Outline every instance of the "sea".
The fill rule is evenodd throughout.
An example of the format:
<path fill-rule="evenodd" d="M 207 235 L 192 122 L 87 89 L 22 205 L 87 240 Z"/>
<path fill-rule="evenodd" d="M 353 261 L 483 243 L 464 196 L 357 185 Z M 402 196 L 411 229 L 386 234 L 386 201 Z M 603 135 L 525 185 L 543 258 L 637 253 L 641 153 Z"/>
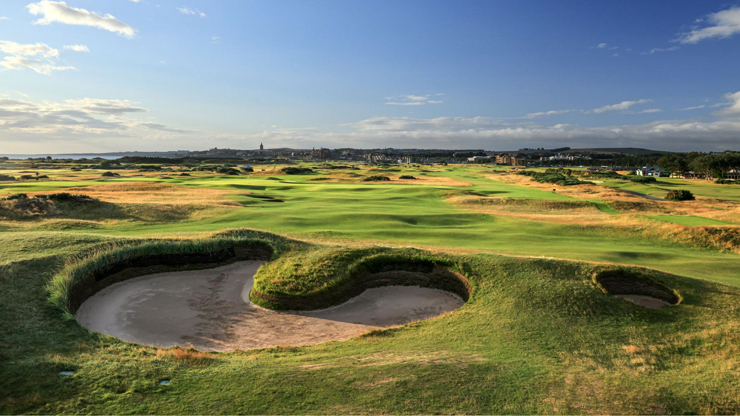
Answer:
<path fill-rule="evenodd" d="M 95 154 L 38 154 L 34 155 L 14 154 L 0 154 L 0 157 L 7 157 L 13 159 L 46 158 L 44 157 L 50 156 L 54 159 L 71 159 L 75 160 L 84 159 L 92 159 L 97 157 L 99 158 L 111 160 L 117 159 L 122 157 L 126 155 Z"/>

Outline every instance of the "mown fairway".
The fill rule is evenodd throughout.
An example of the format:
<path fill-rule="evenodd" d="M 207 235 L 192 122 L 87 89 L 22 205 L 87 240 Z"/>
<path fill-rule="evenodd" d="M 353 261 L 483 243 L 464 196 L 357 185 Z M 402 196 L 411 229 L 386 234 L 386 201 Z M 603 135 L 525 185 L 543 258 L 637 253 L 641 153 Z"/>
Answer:
<path fill-rule="evenodd" d="M 41 170 L 50 180 L 0 183 L 0 195 L 66 192 L 88 195 L 99 200 L 81 205 L 59 202 L 31 214 L 14 201 L 0 201 L 0 314 L 1 413 L 630 413 L 738 413 L 740 409 L 740 261 L 737 234 L 740 223 L 740 187 L 670 179 L 646 186 L 613 179 L 578 188 L 536 184 L 519 175 L 481 166 L 402 167 L 391 170 L 319 170 L 309 175 L 286 175 L 268 165 L 249 175 L 146 173 L 120 170 L 121 178 L 101 179 L 98 171 Z M 468 266 L 476 291 L 464 307 L 442 317 L 346 341 L 310 346 L 209 354 L 142 346 L 87 332 L 49 303 L 46 285 L 56 271 L 73 256 L 99 246 L 137 238 L 206 237 L 216 231 L 250 227 L 321 245 L 419 247 L 446 255 Z M 601 292 L 590 279 L 599 263 L 634 265 L 669 272 L 663 282 L 683 297 L 680 306 L 657 310 L 645 309 Z M 660 202 L 618 192 L 619 187 L 662 198 L 668 188 L 691 189 L 699 200 L 687 203 Z M 389 175 L 390 182 L 362 182 L 369 175 Z M 401 174 L 415 175 L 418 182 L 397 180 Z M 74 370 L 73 376 L 59 376 L 62 370 Z"/>

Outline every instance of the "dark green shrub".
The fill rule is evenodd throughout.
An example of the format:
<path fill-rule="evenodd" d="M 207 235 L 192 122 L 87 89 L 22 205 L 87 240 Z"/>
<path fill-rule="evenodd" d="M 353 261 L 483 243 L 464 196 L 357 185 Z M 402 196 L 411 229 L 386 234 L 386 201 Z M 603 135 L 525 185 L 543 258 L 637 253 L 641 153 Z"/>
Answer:
<path fill-rule="evenodd" d="M 283 173 L 291 175 L 302 174 L 306 174 L 313 173 L 313 170 L 309 168 L 295 167 L 285 167 L 281 169 Z"/>
<path fill-rule="evenodd" d="M 16 194 L 10 195 L 4 199 L 8 200 L 13 200 L 28 199 L 28 198 L 27 194 L 23 193 L 20 193 Z"/>
<path fill-rule="evenodd" d="M 367 182 L 374 181 L 390 181 L 390 178 L 386 176 L 378 175 L 372 175 L 374 176 L 370 176 L 363 179 L 363 181 Z"/>
<path fill-rule="evenodd" d="M 217 169 L 217 173 L 228 175 L 239 175 L 242 173 L 237 169 L 233 168 L 224 166 Z"/>
<path fill-rule="evenodd" d="M 55 194 L 43 195 L 36 195 L 35 198 L 55 201 L 62 202 L 92 202 L 96 200 L 96 199 L 84 194 L 57 193 L 56 193 Z"/>
<path fill-rule="evenodd" d="M 15 181 L 15 177 L 8 175 L 0 175 L 0 181 Z"/>
<path fill-rule="evenodd" d="M 400 179 L 405 180 L 416 180 L 417 178 L 411 175 L 402 175 L 398 178 Z"/>
<path fill-rule="evenodd" d="M 639 183 L 656 183 L 657 179 L 654 177 L 649 176 L 627 175 L 628 176 L 624 176 L 624 178 L 632 182 Z"/>
<path fill-rule="evenodd" d="M 117 173 L 112 172 L 108 171 L 109 172 L 105 172 L 100 176 L 105 177 L 119 177 L 121 176 Z"/>
<path fill-rule="evenodd" d="M 582 181 L 574 177 L 565 175 L 561 173 L 557 173 L 552 170 L 544 172 L 539 172 L 523 170 L 518 172 L 519 174 L 532 177 L 530 178 L 535 181 L 542 183 L 550 183 L 565 186 L 592 184 L 592 182 Z"/>
<path fill-rule="evenodd" d="M 686 190 L 672 190 L 666 195 L 665 199 L 671 201 L 680 201 L 695 200 L 694 195 L 690 191 Z"/>

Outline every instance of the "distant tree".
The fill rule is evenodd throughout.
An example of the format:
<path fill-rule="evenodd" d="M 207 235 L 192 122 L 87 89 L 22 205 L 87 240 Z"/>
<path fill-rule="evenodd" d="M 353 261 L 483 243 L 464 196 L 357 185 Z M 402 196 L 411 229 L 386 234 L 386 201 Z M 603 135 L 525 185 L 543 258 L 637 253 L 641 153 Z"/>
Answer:
<path fill-rule="evenodd" d="M 714 177 L 720 178 L 724 178 L 727 173 L 731 170 L 740 168 L 740 152 L 727 151 L 725 152 L 701 155 L 693 159 L 690 165 L 691 169 L 705 175 L 708 180 Z"/>
<path fill-rule="evenodd" d="M 688 170 L 689 166 L 686 156 L 679 154 L 669 154 L 662 157 L 657 161 L 657 165 L 666 171 L 670 173 L 679 172 L 684 172 Z"/>

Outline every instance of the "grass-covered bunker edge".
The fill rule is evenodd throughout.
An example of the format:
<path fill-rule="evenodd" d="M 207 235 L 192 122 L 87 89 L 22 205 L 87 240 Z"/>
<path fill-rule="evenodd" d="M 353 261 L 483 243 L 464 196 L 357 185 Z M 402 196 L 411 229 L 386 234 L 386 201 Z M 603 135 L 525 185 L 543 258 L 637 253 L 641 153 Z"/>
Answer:
<path fill-rule="evenodd" d="M 230 230 L 199 239 L 136 239 L 98 246 L 68 260 L 62 268 L 54 274 L 47 286 L 50 302 L 64 313 L 68 318 L 72 318 L 84 301 L 99 291 L 115 283 L 144 275 L 173 271 L 211 268 L 237 261 L 250 260 L 270 261 L 255 275 L 255 285 L 250 296 L 254 303 L 267 308 L 284 310 L 319 309 L 339 304 L 361 293 L 368 288 L 392 285 L 411 285 L 441 289 L 454 293 L 467 301 L 473 289 L 464 266 L 449 259 L 435 256 L 421 250 L 380 248 L 358 249 L 331 248 L 312 245 L 273 234 L 250 230 Z"/>
<path fill-rule="evenodd" d="M 115 283 L 149 274 L 173 271 L 211 268 L 241 260 L 270 260 L 300 244 L 276 235 L 248 230 L 234 230 L 213 234 L 209 238 L 193 239 L 136 239 L 98 246 L 69 259 L 61 269 L 53 275 L 47 286 L 50 302 L 71 318 L 85 300 L 99 291 Z"/>

